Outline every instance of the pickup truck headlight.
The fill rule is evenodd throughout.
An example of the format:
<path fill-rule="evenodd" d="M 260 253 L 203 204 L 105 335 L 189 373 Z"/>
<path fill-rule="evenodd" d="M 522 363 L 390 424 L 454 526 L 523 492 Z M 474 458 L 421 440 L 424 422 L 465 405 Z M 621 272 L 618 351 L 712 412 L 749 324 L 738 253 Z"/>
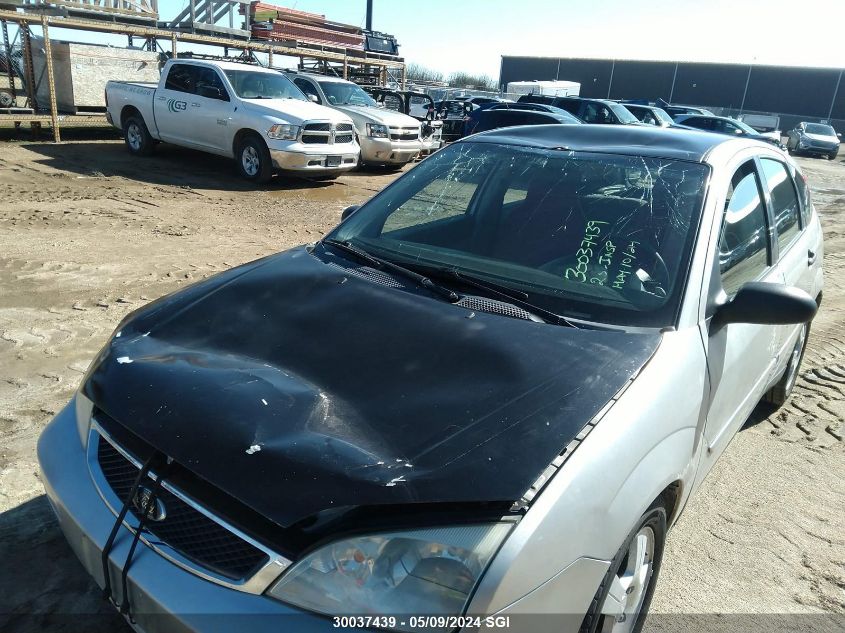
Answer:
<path fill-rule="evenodd" d="M 268 137 L 278 140 L 297 140 L 300 130 L 299 126 L 288 124 L 274 124 L 267 132 Z"/>
<path fill-rule="evenodd" d="M 375 138 L 389 138 L 389 129 L 386 125 L 380 124 L 372 124 L 368 123 L 366 126 L 367 132 L 367 136 Z"/>
<path fill-rule="evenodd" d="M 506 523 L 489 524 L 434 528 L 349 538 L 324 546 L 304 558 L 287 571 L 268 591 L 268 595 L 279 600 L 328 615 L 384 614 L 437 615 L 461 615 L 471 592 L 512 526 Z"/>

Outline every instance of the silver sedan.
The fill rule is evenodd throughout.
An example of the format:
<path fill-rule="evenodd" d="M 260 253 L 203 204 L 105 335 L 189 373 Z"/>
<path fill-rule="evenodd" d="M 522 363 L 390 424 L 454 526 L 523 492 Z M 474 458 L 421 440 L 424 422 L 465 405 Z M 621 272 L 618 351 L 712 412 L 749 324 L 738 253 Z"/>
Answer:
<path fill-rule="evenodd" d="M 320 241 L 241 266 L 146 306 L 126 319 L 92 364 L 73 402 L 48 425 L 38 444 L 46 491 L 69 543 L 105 593 L 140 631 L 330 631 L 339 628 L 414 630 L 491 629 L 637 632 L 643 625 L 663 558 L 666 534 L 760 399 L 780 406 L 792 392 L 822 289 L 822 231 L 803 177 L 788 155 L 765 143 L 698 132 L 638 126 L 549 125 L 511 128 L 472 136 L 432 155 L 360 207 L 346 209 L 343 221 Z"/>

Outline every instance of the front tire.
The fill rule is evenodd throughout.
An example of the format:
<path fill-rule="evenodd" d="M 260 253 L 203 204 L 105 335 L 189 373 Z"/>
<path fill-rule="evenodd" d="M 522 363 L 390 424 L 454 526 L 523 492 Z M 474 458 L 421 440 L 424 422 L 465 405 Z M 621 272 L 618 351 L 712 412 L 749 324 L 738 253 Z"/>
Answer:
<path fill-rule="evenodd" d="M 837 158 L 838 154 L 838 152 L 830 152 L 832 153 L 828 154 L 828 159 L 830 160 L 834 160 Z"/>
<path fill-rule="evenodd" d="M 244 178 L 250 181 L 263 184 L 269 182 L 273 175 L 272 161 L 269 150 L 263 140 L 256 136 L 250 135 L 241 140 L 236 151 L 236 160 L 239 173 Z"/>
<path fill-rule="evenodd" d="M 143 119 L 140 115 L 130 115 L 124 120 L 123 127 L 124 140 L 129 151 L 132 155 L 146 156 L 152 153 L 155 143 Z"/>
<path fill-rule="evenodd" d="M 660 498 L 644 513 L 615 556 L 593 600 L 579 633 L 640 633 L 647 615 L 660 569 L 668 526 L 666 507 Z"/>
<path fill-rule="evenodd" d="M 809 333 L 809 324 L 803 324 L 792 350 L 789 362 L 779 382 L 770 389 L 764 396 L 764 401 L 777 407 L 782 406 L 788 400 L 796 382 L 800 371 L 800 367 L 806 347 Z"/>

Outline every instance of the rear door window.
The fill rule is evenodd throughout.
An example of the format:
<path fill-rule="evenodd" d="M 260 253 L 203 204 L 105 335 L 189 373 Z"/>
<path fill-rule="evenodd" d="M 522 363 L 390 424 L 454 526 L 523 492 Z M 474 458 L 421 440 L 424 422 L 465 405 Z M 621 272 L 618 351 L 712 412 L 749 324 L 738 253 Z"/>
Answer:
<path fill-rule="evenodd" d="M 770 265 L 770 250 L 766 214 L 760 187 L 753 161 L 747 161 L 733 176 L 725 206 L 725 211 L 719 245 L 719 260 L 723 288 L 728 295 L 732 295 L 746 282 L 757 280 Z"/>
<path fill-rule="evenodd" d="M 784 164 L 776 160 L 762 157 L 760 161 L 767 188 L 770 193 L 778 243 L 781 253 L 788 247 L 800 232 L 799 215 L 800 206 L 794 183 Z"/>
<path fill-rule="evenodd" d="M 192 65 L 184 64 L 175 64 L 170 67 L 165 85 L 165 89 L 194 94 L 196 89 L 197 72 L 198 68 Z"/>

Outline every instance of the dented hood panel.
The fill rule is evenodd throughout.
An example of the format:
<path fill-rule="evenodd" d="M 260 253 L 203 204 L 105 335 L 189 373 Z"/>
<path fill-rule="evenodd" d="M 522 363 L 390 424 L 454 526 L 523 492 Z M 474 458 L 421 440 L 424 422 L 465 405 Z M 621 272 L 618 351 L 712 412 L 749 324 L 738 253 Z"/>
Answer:
<path fill-rule="evenodd" d="M 95 363 L 84 390 L 105 413 L 178 462 L 282 526 L 290 526 L 321 511 L 343 507 L 404 503 L 516 501 L 574 436 L 655 352 L 660 335 L 575 329 L 468 311 L 434 298 L 384 286 L 347 274 L 299 248 L 228 272 L 148 306 L 126 322 Z"/>

